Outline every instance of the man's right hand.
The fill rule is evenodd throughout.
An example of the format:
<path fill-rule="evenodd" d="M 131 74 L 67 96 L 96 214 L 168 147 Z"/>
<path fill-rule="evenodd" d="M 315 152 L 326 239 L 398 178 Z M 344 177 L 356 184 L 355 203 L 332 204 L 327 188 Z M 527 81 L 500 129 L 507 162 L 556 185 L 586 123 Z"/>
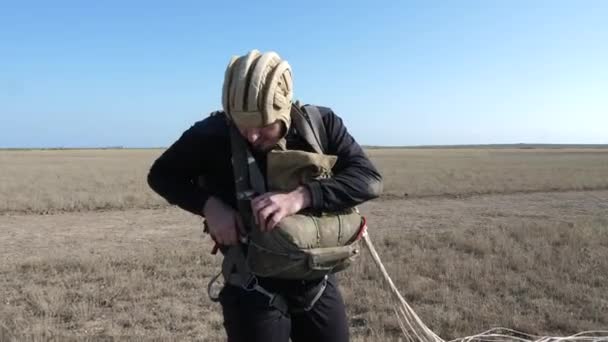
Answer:
<path fill-rule="evenodd" d="M 240 217 L 237 212 L 219 199 L 213 197 L 209 197 L 204 206 L 203 213 L 208 226 L 209 232 L 216 242 L 223 246 L 235 245 L 239 242 L 238 238 L 239 226 L 243 227 Z"/>

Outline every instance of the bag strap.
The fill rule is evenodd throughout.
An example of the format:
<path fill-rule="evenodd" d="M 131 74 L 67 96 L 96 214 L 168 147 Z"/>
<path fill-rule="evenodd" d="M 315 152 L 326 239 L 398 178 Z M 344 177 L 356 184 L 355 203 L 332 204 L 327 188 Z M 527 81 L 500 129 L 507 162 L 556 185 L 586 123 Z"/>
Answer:
<path fill-rule="evenodd" d="M 258 194 L 264 193 L 266 185 L 260 170 L 247 144 L 234 125 L 230 123 L 230 136 L 233 171 L 238 210 L 248 232 L 254 227 L 253 217 L 250 205 L 250 199 Z M 288 305 L 285 299 L 281 295 L 268 291 L 258 284 L 258 280 L 248 267 L 243 244 L 239 243 L 227 249 L 222 266 L 222 271 L 225 281 L 234 286 L 238 286 L 248 292 L 255 291 L 267 297 L 269 305 L 284 313 L 288 313 Z M 212 278 L 208 285 L 208 294 L 211 299 L 220 300 L 211 295 L 211 289 L 219 275 Z"/>
<path fill-rule="evenodd" d="M 238 210 L 241 217 L 246 227 L 247 232 L 254 226 L 253 217 L 250 205 L 250 200 L 257 195 L 266 192 L 266 186 L 264 178 L 247 144 L 234 125 L 230 124 L 230 134 L 232 158 L 231 159 L 232 164 Z"/>
<path fill-rule="evenodd" d="M 318 107 L 313 105 L 305 105 L 303 108 L 309 119 L 309 123 L 311 126 L 318 142 L 324 152 L 327 151 L 328 145 L 328 140 L 327 135 L 326 128 L 323 121 L 322 115 Z"/>
<path fill-rule="evenodd" d="M 284 314 L 289 313 L 289 306 L 287 301 L 282 294 L 269 291 L 260 285 L 257 277 L 250 271 L 242 246 L 237 245 L 230 248 L 224 258 L 221 272 L 212 278 L 207 285 L 207 292 L 210 299 L 215 302 L 220 301 L 219 295 L 213 295 L 213 287 L 220 275 L 224 276 L 225 283 L 239 287 L 248 292 L 254 291 L 266 297 L 268 306 L 272 306 Z M 310 304 L 311 309 L 320 295 L 314 297 L 314 302 Z M 323 290 L 326 289 L 324 285 Z"/>
<path fill-rule="evenodd" d="M 322 116 L 317 106 L 307 105 L 300 107 L 299 101 L 291 105 L 294 109 L 292 117 L 293 123 L 298 131 L 307 142 L 309 143 L 316 153 L 323 154 L 327 149 L 327 135 L 324 123 L 323 124 Z"/>

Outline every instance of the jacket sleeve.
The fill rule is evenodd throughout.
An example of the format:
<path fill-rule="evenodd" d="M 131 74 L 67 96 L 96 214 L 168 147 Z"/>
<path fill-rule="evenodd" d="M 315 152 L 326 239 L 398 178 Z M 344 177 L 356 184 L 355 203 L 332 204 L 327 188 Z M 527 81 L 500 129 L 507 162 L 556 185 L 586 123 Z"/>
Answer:
<path fill-rule="evenodd" d="M 317 180 L 306 184 L 311 194 L 311 208 L 324 211 L 335 211 L 358 205 L 368 200 L 378 197 L 382 191 L 382 176 L 366 155 L 363 150 L 347 130 L 341 118 L 328 108 L 319 107 L 322 115 L 328 139 L 327 154 L 337 155 L 338 159 L 332 171 L 334 176 L 327 179 Z"/>
<path fill-rule="evenodd" d="M 149 186 L 157 193 L 171 203 L 194 214 L 202 216 L 202 209 L 209 195 L 204 189 L 198 186 L 197 181 L 198 175 L 203 174 L 206 163 L 204 157 L 210 145 L 206 136 L 201 131 L 199 126 L 206 123 L 203 121 L 196 124 L 182 134 L 180 138 L 169 147 L 153 164 L 149 171 L 147 179 Z"/>

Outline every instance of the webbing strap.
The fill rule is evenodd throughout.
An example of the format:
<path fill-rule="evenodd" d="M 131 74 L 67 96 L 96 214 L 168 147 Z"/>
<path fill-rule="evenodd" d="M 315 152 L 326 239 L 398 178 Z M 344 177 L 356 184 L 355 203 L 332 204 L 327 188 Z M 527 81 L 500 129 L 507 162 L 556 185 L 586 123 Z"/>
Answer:
<path fill-rule="evenodd" d="M 246 149 L 247 155 L 247 160 L 249 175 L 249 179 L 251 187 L 256 194 L 257 195 L 262 194 L 266 192 L 266 186 L 264 178 L 257 164 L 255 159 L 248 148 Z"/>
<path fill-rule="evenodd" d="M 296 128 L 300 134 L 311 146 L 316 153 L 323 154 L 324 150 L 322 143 L 322 141 L 315 132 L 315 128 L 312 123 L 310 118 L 306 111 L 302 111 L 295 105 L 291 107 L 294 108 L 292 117 L 292 121 Z M 312 106 L 306 106 L 303 108 L 310 107 Z M 319 115 L 320 118 L 320 112 Z"/>
<path fill-rule="evenodd" d="M 230 130 L 232 161 L 238 209 L 243 221 L 247 227 L 247 231 L 254 228 L 253 216 L 251 210 L 250 203 L 250 199 L 255 196 L 266 192 L 264 179 L 247 144 L 234 125 L 230 125 Z M 274 307 L 284 313 L 288 312 L 288 305 L 283 296 L 269 292 L 258 284 L 257 278 L 248 267 L 242 244 L 238 244 L 229 248 L 224 257 L 224 264 L 222 268 L 224 273 L 224 278 L 226 282 L 232 285 L 240 287 L 247 291 L 255 291 L 267 297 L 269 305 Z M 208 292 L 211 299 L 211 287 L 218 277 L 214 277 L 208 285 Z"/>
<path fill-rule="evenodd" d="M 246 259 L 242 249 L 240 246 L 234 246 L 229 249 L 227 257 L 232 261 L 236 269 L 236 272 L 230 274 L 225 277 L 226 282 L 234 286 L 238 286 L 246 291 L 250 292 L 254 291 L 260 293 L 268 298 L 268 305 L 274 307 L 283 313 L 287 313 L 289 308 L 287 302 L 283 296 L 279 294 L 270 292 L 259 285 L 257 277 L 250 271 L 247 265 Z"/>
<path fill-rule="evenodd" d="M 238 210 L 248 231 L 254 227 L 253 217 L 250 205 L 250 199 L 258 194 L 266 192 L 264 179 L 247 144 L 234 125 L 230 125 L 230 131 L 233 173 L 234 178 Z"/>
<path fill-rule="evenodd" d="M 305 105 L 303 108 L 308 117 L 310 124 L 314 133 L 314 136 L 320 146 L 322 151 L 326 152 L 328 147 L 328 140 L 325 126 L 322 119 L 322 116 L 317 106 L 309 105 Z"/>

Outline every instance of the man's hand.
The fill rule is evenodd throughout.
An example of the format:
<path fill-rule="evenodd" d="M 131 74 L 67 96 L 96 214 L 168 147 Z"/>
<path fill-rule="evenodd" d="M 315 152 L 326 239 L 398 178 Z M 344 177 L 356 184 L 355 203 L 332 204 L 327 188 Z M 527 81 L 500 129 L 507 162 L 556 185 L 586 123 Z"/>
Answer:
<path fill-rule="evenodd" d="M 278 223 L 286 216 L 292 215 L 309 206 L 311 201 L 311 196 L 307 188 L 301 186 L 291 192 L 287 193 L 270 192 L 263 194 L 255 198 L 251 201 L 251 205 L 253 216 L 261 231 L 269 231 L 275 228 Z"/>
<path fill-rule="evenodd" d="M 236 245 L 238 242 L 239 227 L 243 227 L 240 217 L 236 211 L 220 200 L 214 197 L 210 197 L 206 202 L 203 210 L 203 214 L 207 222 L 209 232 L 213 238 L 218 244 L 226 246 L 232 245 Z"/>

